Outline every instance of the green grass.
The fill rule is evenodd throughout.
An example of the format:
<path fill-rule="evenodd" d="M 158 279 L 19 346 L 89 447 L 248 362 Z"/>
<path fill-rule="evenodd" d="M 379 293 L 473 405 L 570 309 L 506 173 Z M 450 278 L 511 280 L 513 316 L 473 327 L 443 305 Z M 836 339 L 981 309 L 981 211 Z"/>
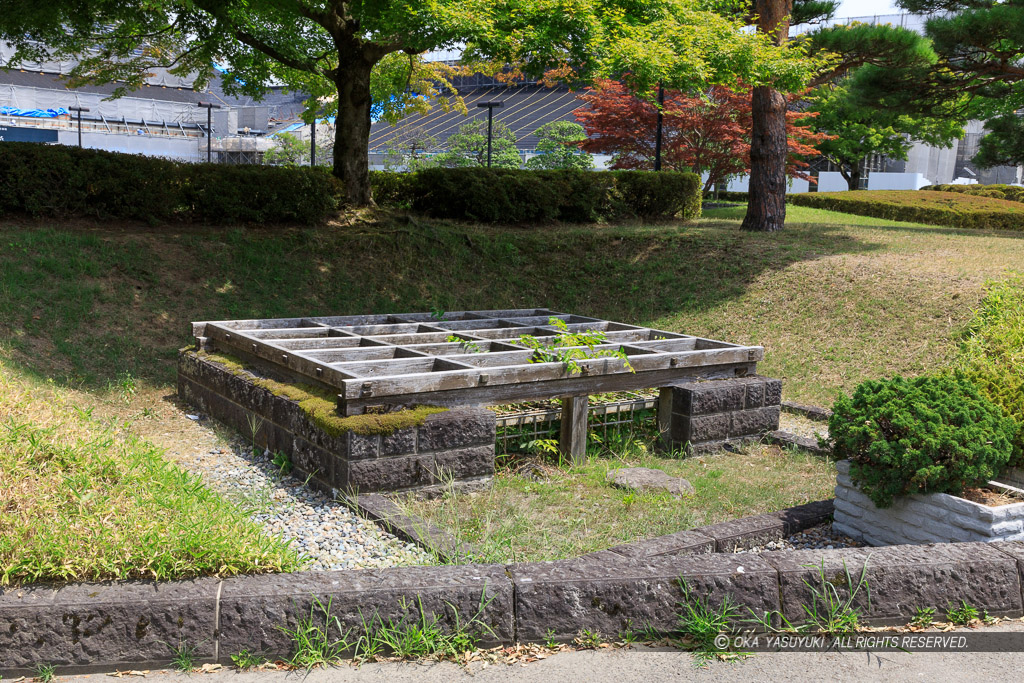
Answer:
<path fill-rule="evenodd" d="M 267 537 L 247 518 L 243 509 L 207 489 L 197 478 L 164 461 L 160 449 L 113 424 L 101 424 L 88 408 L 72 402 L 66 390 L 21 379 L 0 363 L 0 523 L 0 585 L 52 581 L 102 580 L 116 578 L 170 578 L 293 570 L 300 564 L 295 552 L 278 539 Z"/>
<path fill-rule="evenodd" d="M 744 234 L 730 208 L 715 211 L 695 225 L 520 229 L 460 226 L 400 217 L 348 227 L 284 231 L 191 231 L 87 226 L 70 228 L 8 220 L 0 225 L 0 347 L 26 370 L 75 386 L 116 391 L 127 377 L 143 387 L 172 384 L 177 349 L 189 341 L 191 320 L 541 306 L 767 347 L 763 372 L 786 379 L 786 396 L 822 404 L 866 378 L 896 373 L 914 375 L 948 362 L 954 349 L 953 332 L 967 320 L 986 280 L 1004 277 L 1006 269 L 1024 270 L 1024 252 L 1016 235 L 922 227 L 793 207 L 787 230 L 779 234 Z"/>
<path fill-rule="evenodd" d="M 490 562 L 554 560 L 609 548 L 621 544 L 740 517 L 779 510 L 794 505 L 830 497 L 836 481 L 833 464 L 814 456 L 770 446 L 751 446 L 740 455 L 731 453 L 688 459 L 660 456 L 639 437 L 612 451 L 599 447 L 592 447 L 583 465 L 544 466 L 539 481 L 536 468 L 522 469 L 516 461 L 498 472 L 489 491 L 467 494 L 449 491 L 437 499 L 405 501 L 408 511 L 451 532 L 459 541 L 476 545 L 482 560 Z M 697 490 L 692 496 L 677 499 L 668 494 L 630 492 L 610 486 L 605 480 L 609 470 L 622 467 L 650 467 L 687 479 Z"/>

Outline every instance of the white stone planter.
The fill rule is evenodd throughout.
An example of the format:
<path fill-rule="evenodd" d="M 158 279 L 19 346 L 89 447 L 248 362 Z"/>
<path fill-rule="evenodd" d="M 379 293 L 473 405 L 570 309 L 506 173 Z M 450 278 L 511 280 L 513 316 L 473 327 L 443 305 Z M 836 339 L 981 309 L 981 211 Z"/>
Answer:
<path fill-rule="evenodd" d="M 836 462 L 837 479 L 833 528 L 838 532 L 873 546 L 978 541 L 983 542 L 1024 540 L 1024 502 L 995 507 L 991 507 L 943 493 L 916 495 L 898 499 L 891 508 L 880 509 L 851 482 L 849 475 L 849 460 Z"/>

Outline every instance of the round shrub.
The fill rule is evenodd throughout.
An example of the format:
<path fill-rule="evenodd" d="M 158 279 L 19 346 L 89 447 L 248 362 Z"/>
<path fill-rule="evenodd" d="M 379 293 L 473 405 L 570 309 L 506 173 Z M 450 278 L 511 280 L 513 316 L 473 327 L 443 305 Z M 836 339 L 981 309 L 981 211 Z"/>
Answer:
<path fill-rule="evenodd" d="M 828 426 L 836 457 L 851 459 L 850 478 L 878 507 L 890 507 L 896 497 L 929 492 L 962 493 L 965 487 L 980 485 L 996 476 L 1010 462 L 1017 426 L 1000 408 L 984 397 L 970 380 L 960 374 L 906 379 L 897 376 L 890 380 L 867 381 L 858 386 L 851 398 L 843 396 L 836 403 Z"/>

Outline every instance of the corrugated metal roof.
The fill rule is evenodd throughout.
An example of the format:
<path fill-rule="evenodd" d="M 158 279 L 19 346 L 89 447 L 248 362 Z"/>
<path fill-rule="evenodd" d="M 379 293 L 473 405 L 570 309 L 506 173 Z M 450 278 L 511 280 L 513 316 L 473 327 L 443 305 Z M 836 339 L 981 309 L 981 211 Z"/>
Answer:
<path fill-rule="evenodd" d="M 427 115 L 408 115 L 394 127 L 383 120 L 372 125 L 370 139 L 370 153 L 382 153 L 397 140 L 401 140 L 414 132 L 427 134 L 437 139 L 439 148 L 445 148 L 448 137 L 473 118 L 486 119 L 487 110 L 476 107 L 478 103 L 501 100 L 505 106 L 494 110 L 494 120 L 504 123 L 515 133 L 519 150 L 533 150 L 538 142 L 534 130 L 551 121 L 574 120 L 573 112 L 583 105 L 575 93 L 565 88 L 550 88 L 540 85 L 510 85 L 502 88 L 485 87 L 466 90 L 462 95 L 469 111 L 466 117 L 454 110 L 447 112 L 435 105 Z"/>

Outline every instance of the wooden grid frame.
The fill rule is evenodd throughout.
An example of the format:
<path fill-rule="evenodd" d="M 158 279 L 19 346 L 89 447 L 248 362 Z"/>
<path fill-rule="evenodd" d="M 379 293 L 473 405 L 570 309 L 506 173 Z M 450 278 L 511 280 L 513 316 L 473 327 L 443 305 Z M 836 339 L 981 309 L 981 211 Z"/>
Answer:
<path fill-rule="evenodd" d="M 751 375 L 764 354 L 761 346 L 746 346 L 540 308 L 528 309 L 295 318 L 199 322 L 192 325 L 199 347 L 218 349 L 269 362 L 280 369 L 337 391 L 339 410 L 344 415 L 360 414 L 369 409 L 392 409 L 412 405 L 493 405 L 527 400 L 667 386 L 675 381 L 696 377 L 717 378 Z M 571 373 L 563 362 L 532 362 L 534 351 L 518 342 L 522 335 L 554 340 L 560 331 L 549 322 L 552 317 L 563 321 L 570 332 L 597 330 L 605 332 L 607 342 L 594 348 L 624 351 L 632 369 L 619 357 L 600 357 L 578 360 L 579 370 Z"/>

